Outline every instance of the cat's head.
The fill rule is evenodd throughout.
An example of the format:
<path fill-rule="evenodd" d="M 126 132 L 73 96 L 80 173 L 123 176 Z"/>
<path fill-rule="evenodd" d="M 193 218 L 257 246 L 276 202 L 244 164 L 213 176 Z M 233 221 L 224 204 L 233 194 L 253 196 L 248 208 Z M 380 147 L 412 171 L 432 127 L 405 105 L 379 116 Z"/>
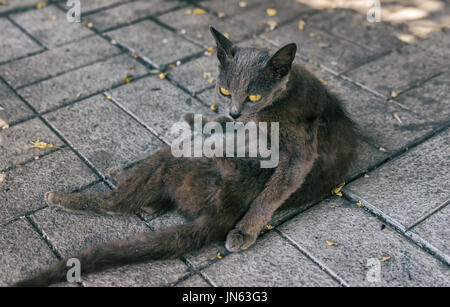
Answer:
<path fill-rule="evenodd" d="M 262 50 L 254 48 L 240 48 L 236 46 L 222 34 L 212 27 L 210 29 L 216 41 L 217 47 L 217 55 L 219 62 L 219 73 L 216 84 L 216 90 L 217 94 L 227 107 L 227 111 L 230 116 L 237 119 L 242 115 L 250 115 L 255 114 L 264 108 L 272 104 L 282 93 L 283 88 L 289 74 L 296 52 L 296 44 L 289 44 L 279 49 L 272 57 L 267 50 Z"/>

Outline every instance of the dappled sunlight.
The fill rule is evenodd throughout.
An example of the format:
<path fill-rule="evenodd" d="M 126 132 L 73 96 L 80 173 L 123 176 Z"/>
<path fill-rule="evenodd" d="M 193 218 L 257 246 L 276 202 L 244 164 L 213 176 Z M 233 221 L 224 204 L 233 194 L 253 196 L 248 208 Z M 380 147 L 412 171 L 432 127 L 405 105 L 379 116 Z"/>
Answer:
<path fill-rule="evenodd" d="M 414 41 L 419 38 L 423 38 L 446 27 L 450 27 L 450 6 L 446 4 L 444 0 L 380 0 L 381 16 L 381 21 L 399 25 L 404 25 L 402 33 L 396 33 L 397 37 L 401 40 L 409 43 Z M 317 9 L 325 9 L 342 8 L 355 10 L 365 15 L 374 6 L 375 0 L 295 0 L 298 2 L 308 5 Z"/>

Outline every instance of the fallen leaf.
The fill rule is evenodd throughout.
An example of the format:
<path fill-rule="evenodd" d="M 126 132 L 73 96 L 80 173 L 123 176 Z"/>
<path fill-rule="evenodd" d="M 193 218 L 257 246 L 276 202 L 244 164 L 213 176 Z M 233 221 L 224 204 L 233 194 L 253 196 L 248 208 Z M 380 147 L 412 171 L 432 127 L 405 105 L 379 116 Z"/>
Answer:
<path fill-rule="evenodd" d="M 165 73 L 161 72 L 158 76 L 158 78 L 162 80 L 166 78 L 167 74 L 168 73 Z"/>
<path fill-rule="evenodd" d="M 132 52 L 130 55 L 134 58 L 137 59 L 138 57 L 136 53 Z"/>
<path fill-rule="evenodd" d="M 5 126 L 4 124 L 1 128 L 1 130 L 5 130 L 9 128 L 9 126 L 7 123 Z"/>
<path fill-rule="evenodd" d="M 318 78 L 318 79 L 322 84 L 326 86 L 327 85 L 327 81 L 326 81 L 323 79 L 319 77 Z"/>
<path fill-rule="evenodd" d="M 106 99 L 111 100 L 112 99 L 112 95 L 110 94 L 109 93 L 106 97 Z"/>
<path fill-rule="evenodd" d="M 215 47 L 208 47 L 205 52 L 205 55 L 210 56 L 212 55 L 215 49 L 213 48 Z"/>
<path fill-rule="evenodd" d="M 269 26 L 269 30 L 272 31 L 277 28 L 278 25 L 276 21 L 268 21 L 267 24 Z"/>
<path fill-rule="evenodd" d="M 41 149 L 52 148 L 56 147 L 52 144 L 49 144 L 38 140 L 34 142 L 31 142 L 32 147 L 30 148 L 37 148 Z"/>
<path fill-rule="evenodd" d="M 217 104 L 212 104 L 210 107 L 211 110 L 213 111 L 217 111 L 218 107 Z"/>
<path fill-rule="evenodd" d="M 218 18 L 222 19 L 223 18 L 227 15 L 226 14 L 222 12 L 219 12 L 217 16 L 218 16 Z"/>
<path fill-rule="evenodd" d="M 267 15 L 271 17 L 276 15 L 277 13 L 277 11 L 275 9 L 269 8 L 266 10 Z"/>
<path fill-rule="evenodd" d="M 341 191 L 341 189 L 345 186 L 345 182 L 342 183 L 333 189 L 331 192 L 333 195 L 337 195 L 338 197 L 342 197 L 343 195 Z"/>
<path fill-rule="evenodd" d="M 268 225 L 265 227 L 269 230 L 271 230 L 275 227 L 271 225 Z"/>
<path fill-rule="evenodd" d="M 130 83 L 133 79 L 131 76 L 127 76 L 122 80 L 126 83 Z"/>
<path fill-rule="evenodd" d="M 224 36 L 228 39 L 230 39 L 230 34 L 226 33 L 224 33 Z"/>
<path fill-rule="evenodd" d="M 306 23 L 304 20 L 300 20 L 298 24 L 298 27 L 300 31 L 303 31 L 304 29 L 304 27 Z"/>
<path fill-rule="evenodd" d="M 94 26 L 92 22 L 89 22 L 87 25 L 88 28 L 92 28 Z"/>
<path fill-rule="evenodd" d="M 399 94 L 395 91 L 392 91 L 391 93 L 391 97 L 396 98 L 398 95 Z"/>
<path fill-rule="evenodd" d="M 2 183 L 6 178 L 6 174 L 4 173 L 0 173 L 0 183 Z"/>
<path fill-rule="evenodd" d="M 393 114 L 393 115 L 395 119 L 401 123 L 402 123 L 402 122 L 398 114 L 396 113 Z"/>
<path fill-rule="evenodd" d="M 40 2 L 36 4 L 36 8 L 39 9 L 46 7 L 46 3 L 44 2 Z"/>
<path fill-rule="evenodd" d="M 217 254 L 217 258 L 220 259 L 224 258 L 223 257 L 219 251 Z"/>
<path fill-rule="evenodd" d="M 34 158 L 35 160 L 39 160 L 39 156 L 35 156 Z"/>
<path fill-rule="evenodd" d="M 340 243 L 329 241 L 330 240 L 326 240 L 327 245 L 330 246 L 338 246 L 339 244 Z"/>
<path fill-rule="evenodd" d="M 364 206 L 361 200 L 359 200 L 356 204 L 357 206 L 361 208 L 362 207 Z"/>
<path fill-rule="evenodd" d="M 386 256 L 382 258 L 378 261 L 380 261 L 382 263 L 390 260 L 392 258 L 388 256 Z"/>
<path fill-rule="evenodd" d="M 370 175 L 366 174 L 364 174 L 364 178 L 367 178 L 365 179 L 370 178 Z"/>
<path fill-rule="evenodd" d="M 207 81 L 208 83 L 213 84 L 215 80 L 214 78 L 209 78 Z"/>
<path fill-rule="evenodd" d="M 206 12 L 205 10 L 200 8 L 197 8 L 192 11 L 192 15 L 198 15 L 205 14 Z"/>
<path fill-rule="evenodd" d="M 383 152 L 387 152 L 387 150 L 385 148 L 381 147 L 379 147 L 379 151 Z"/>
<path fill-rule="evenodd" d="M 158 74 L 162 72 L 158 69 L 151 69 L 153 70 L 149 70 L 148 73 L 151 74 Z"/>
<path fill-rule="evenodd" d="M 240 5 L 238 6 L 242 8 L 247 7 L 247 3 L 245 1 L 241 1 L 237 4 Z"/>

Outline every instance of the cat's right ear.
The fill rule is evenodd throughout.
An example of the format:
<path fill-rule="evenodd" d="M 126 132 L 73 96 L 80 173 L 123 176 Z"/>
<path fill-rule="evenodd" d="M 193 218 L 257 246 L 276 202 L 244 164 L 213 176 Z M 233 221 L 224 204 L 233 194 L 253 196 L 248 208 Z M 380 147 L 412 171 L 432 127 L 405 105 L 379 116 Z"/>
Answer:
<path fill-rule="evenodd" d="M 234 47 L 232 42 L 228 39 L 221 33 L 211 26 L 210 30 L 212 34 L 215 39 L 217 46 L 217 56 L 221 65 L 225 66 L 233 57 L 234 55 Z"/>

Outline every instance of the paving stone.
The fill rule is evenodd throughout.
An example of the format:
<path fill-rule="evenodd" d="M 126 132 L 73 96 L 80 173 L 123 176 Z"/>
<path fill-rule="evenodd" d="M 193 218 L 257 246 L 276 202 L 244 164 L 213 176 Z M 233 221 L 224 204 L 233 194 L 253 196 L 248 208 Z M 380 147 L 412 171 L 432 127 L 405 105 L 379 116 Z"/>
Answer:
<path fill-rule="evenodd" d="M 0 27 L 2 30 L 0 34 L 0 50 L 3 50 L 0 54 L 0 63 L 8 61 L 17 58 L 42 50 L 40 46 L 25 34 L 18 28 L 8 20 L 4 18 L 0 18 Z"/>
<path fill-rule="evenodd" d="M 72 23 L 67 20 L 66 13 L 62 11 L 55 6 L 51 5 L 41 9 L 31 10 L 9 16 L 30 34 L 45 46 L 51 48 L 75 41 L 93 34 L 94 33 L 80 23 Z"/>
<path fill-rule="evenodd" d="M 244 252 L 232 254 L 226 257 L 222 260 L 207 268 L 202 273 L 217 286 L 230 286 L 234 287 L 239 286 L 243 287 L 251 285 L 257 287 L 286 286 L 337 286 L 339 285 L 317 266 L 286 241 L 279 236 L 273 233 L 269 233 Z"/>
<path fill-rule="evenodd" d="M 354 44 L 348 41 L 329 34 L 319 29 L 311 27 L 306 23 L 302 32 L 299 28 L 299 22 L 295 21 L 279 28 L 272 32 L 264 34 L 263 37 L 273 42 L 279 46 L 285 45 L 289 43 L 295 42 L 298 48 L 297 52 L 302 58 L 306 58 L 310 60 L 325 66 L 337 72 L 342 72 L 360 65 L 366 61 L 374 52 L 369 49 Z"/>
<path fill-rule="evenodd" d="M 344 188 L 364 200 L 375 206 L 388 215 L 404 225 L 408 226 L 426 213 L 444 202 L 450 194 L 450 176 L 448 171 L 450 164 L 448 157 L 448 148 L 450 144 L 450 129 L 441 133 L 396 159 L 371 172 L 369 180 L 358 179 Z"/>
<path fill-rule="evenodd" d="M 20 100 L 14 93 L 13 91 L 9 89 L 7 85 L 0 81 L 0 121 L 9 124 L 28 118 L 35 114 L 27 107 L 25 103 Z"/>
<path fill-rule="evenodd" d="M 37 118 L 35 118 L 2 131 L 0 131 L 0 155 L 2 158 L 0 161 L 0 170 L 2 170 L 27 161 L 33 158 L 48 153 L 56 148 L 45 148 L 47 149 L 32 148 L 32 142 L 39 140 L 57 147 L 64 145 L 62 141 L 46 126 Z"/>
<path fill-rule="evenodd" d="M 57 259 L 45 242 L 27 221 L 26 219 L 20 219 L 5 226 L 0 226 L 0 287 L 11 286 L 12 284 L 32 275 L 54 263 Z"/>
<path fill-rule="evenodd" d="M 273 21 L 280 25 L 288 21 L 312 12 L 314 11 L 311 7 L 300 3 L 294 0 L 274 1 L 266 0 L 262 1 L 256 0 L 246 1 L 246 7 L 239 7 L 239 0 L 227 1 L 214 0 L 212 1 L 202 2 L 201 5 L 217 13 L 221 12 L 227 15 L 222 19 L 226 22 L 232 22 L 240 24 L 245 28 L 247 32 L 259 34 L 269 28 L 266 22 Z M 270 8 L 276 10 L 276 15 L 272 16 L 268 16 L 267 11 L 265 11 Z"/>
<path fill-rule="evenodd" d="M 384 22 L 368 22 L 366 15 L 361 14 L 353 10 L 336 8 L 336 9 L 323 10 L 316 14 L 310 17 L 305 19 L 306 27 L 312 26 L 315 28 L 319 28 L 335 35 L 346 39 L 360 46 L 374 51 L 378 53 L 402 46 L 404 43 L 395 36 L 401 33 L 396 27 Z"/>
<path fill-rule="evenodd" d="M 404 91 L 413 86 L 419 81 L 427 78 L 437 73 L 443 69 L 441 61 L 437 55 L 428 50 L 421 49 L 415 45 L 409 45 L 398 49 L 389 54 L 368 63 L 345 74 L 352 79 L 388 97 L 394 94 Z"/>
<path fill-rule="evenodd" d="M 447 206 L 436 213 L 429 217 L 425 220 L 412 229 L 412 231 L 418 234 L 422 238 L 440 250 L 447 255 L 450 255 L 450 246 L 449 242 L 450 234 L 450 228 L 447 226 L 450 225 L 450 208 L 447 204 Z"/>
<path fill-rule="evenodd" d="M 28 57 L 6 64 L 0 67 L 1 74 L 10 85 L 16 88 L 24 85 L 51 77 L 76 68 L 82 66 L 87 65 L 120 53 L 119 49 L 113 46 L 103 39 L 97 36 L 93 36 L 70 44 Z"/>
<path fill-rule="evenodd" d="M 25 8 L 32 7 L 36 5 L 36 0 L 8 0 L 7 3 L 7 5 L 0 5 L 0 13 L 3 13 L 8 11 L 19 10 Z"/>
<path fill-rule="evenodd" d="M 95 165 L 96 168 L 103 172 L 108 168 L 116 166 L 124 167 L 132 162 L 137 161 L 154 152 L 163 144 L 150 132 L 136 122 L 112 102 L 108 100 L 102 95 L 98 95 L 45 115 L 46 117 L 70 143 L 84 156 Z"/>
<path fill-rule="evenodd" d="M 215 41 L 210 32 L 210 26 L 213 26 L 221 32 L 229 35 L 229 38 L 236 42 L 241 40 L 249 35 L 247 28 L 243 26 L 225 18 L 221 19 L 212 13 L 206 11 L 202 14 L 194 14 L 196 8 L 193 6 L 189 6 L 184 8 L 161 15 L 157 19 L 169 26 L 176 29 L 178 33 L 184 35 L 206 47 L 215 46 Z"/>
<path fill-rule="evenodd" d="M 418 41 L 416 44 L 418 47 L 431 52 L 435 54 L 442 60 L 441 64 L 448 67 L 448 63 L 450 59 L 450 56 L 448 51 L 450 48 L 450 30 L 444 27 L 442 30 L 430 36 L 425 39 Z"/>
<path fill-rule="evenodd" d="M 409 145 L 418 139 L 433 131 L 436 127 L 436 125 L 401 107 L 393 102 L 389 102 L 366 91 L 351 83 L 338 78 L 328 79 L 327 85 L 329 89 L 340 97 L 343 104 L 350 116 L 357 124 L 363 135 L 368 138 L 373 145 L 384 148 L 389 152 L 394 152 Z M 400 121 L 395 116 L 396 114 Z"/>
<path fill-rule="evenodd" d="M 382 224 L 379 220 L 355 205 L 337 197 L 332 197 L 298 216 L 279 228 L 282 233 L 287 235 L 324 265 L 344 279 L 351 286 L 448 286 L 450 282 L 450 272 L 445 265 L 388 227 L 381 230 Z M 368 265 L 369 259 L 380 260 L 384 257 L 390 257 L 389 260 L 380 263 L 381 274 L 379 282 L 372 282 L 368 277 L 372 272 L 372 267 Z M 327 240 L 339 244 L 336 246 L 326 244 Z"/>
<path fill-rule="evenodd" d="M 184 39 L 182 39 L 174 33 L 164 28 L 149 20 L 144 20 L 144 21 L 125 27 L 120 28 L 111 32 L 107 32 L 108 36 L 115 40 L 119 43 L 136 52 L 138 55 L 146 57 L 152 64 L 161 65 L 171 63 L 202 51 L 202 48 Z"/>
<path fill-rule="evenodd" d="M 184 113 L 189 112 L 193 112 L 196 114 L 202 114 L 206 116 L 212 116 L 214 113 L 208 108 L 199 103 L 195 98 L 191 97 L 170 83 L 166 80 L 161 80 L 155 76 L 151 76 L 117 88 L 112 91 L 112 96 L 116 101 L 144 123 L 156 131 L 157 134 L 170 141 L 177 137 L 170 132 L 172 125 L 178 122 Z"/>
<path fill-rule="evenodd" d="M 207 88 L 215 85 L 216 79 L 218 72 L 218 62 L 217 58 L 214 54 L 213 56 L 203 56 L 197 59 L 170 70 L 168 75 L 170 78 L 172 80 L 192 93 L 199 92 Z"/>
<path fill-rule="evenodd" d="M 415 112 L 424 116 L 431 122 L 440 123 L 448 123 L 450 120 L 450 107 L 449 109 L 450 102 L 448 94 L 450 91 L 450 73 L 445 73 L 426 82 L 426 83 L 403 94 L 398 97 L 399 102 L 406 106 Z"/>
<path fill-rule="evenodd" d="M 200 275 L 196 274 L 191 277 L 178 284 L 177 287 L 210 287 L 210 286 Z"/>
<path fill-rule="evenodd" d="M 0 199 L 2 199 L 2 205 L 0 208 L 0 226 L 11 220 L 27 213 L 45 206 L 44 195 L 47 191 L 56 190 L 69 192 L 80 188 L 98 179 L 87 166 L 80 160 L 69 149 L 63 149 L 22 166 L 6 172 L 6 178 L 0 185 Z"/>
<path fill-rule="evenodd" d="M 117 240 L 130 239 L 137 235 L 151 231 L 143 222 L 134 215 L 124 216 L 91 215 L 70 213 L 51 208 L 46 208 L 31 215 L 31 219 L 35 222 L 37 226 L 46 236 L 49 241 L 61 254 L 64 258 L 75 256 L 90 247 L 106 244 Z M 96 190 L 92 190 L 88 192 L 93 192 Z"/>
<path fill-rule="evenodd" d="M 43 112 L 68 103 L 79 98 L 98 92 L 100 92 L 115 85 L 122 83 L 126 76 L 136 77 L 146 73 L 145 67 L 135 61 L 127 55 L 121 55 L 84 67 L 78 69 L 21 89 L 17 92 L 21 95 L 40 112 Z"/>
<path fill-rule="evenodd" d="M 181 260 L 161 260 L 142 264 L 125 266 L 115 269 L 111 269 L 100 273 L 89 275 L 83 279 L 84 284 L 89 287 L 104 287 L 108 286 L 123 287 L 159 287 L 173 284 L 178 280 L 189 274 L 189 269 Z"/>
<path fill-rule="evenodd" d="M 80 3 L 80 7 L 82 16 L 84 15 L 83 14 L 98 10 L 107 8 L 107 7 L 116 5 L 124 1 L 122 0 L 81 0 Z M 69 7 L 64 2 L 59 5 L 68 11 Z"/>
<path fill-rule="evenodd" d="M 127 3 L 87 16 L 86 20 L 93 23 L 96 28 L 102 31 L 104 31 L 119 25 L 126 24 L 144 17 L 154 15 L 172 9 L 181 3 L 174 1 L 150 0 L 152 1 L 144 0 L 140 1 L 136 1 Z"/>

